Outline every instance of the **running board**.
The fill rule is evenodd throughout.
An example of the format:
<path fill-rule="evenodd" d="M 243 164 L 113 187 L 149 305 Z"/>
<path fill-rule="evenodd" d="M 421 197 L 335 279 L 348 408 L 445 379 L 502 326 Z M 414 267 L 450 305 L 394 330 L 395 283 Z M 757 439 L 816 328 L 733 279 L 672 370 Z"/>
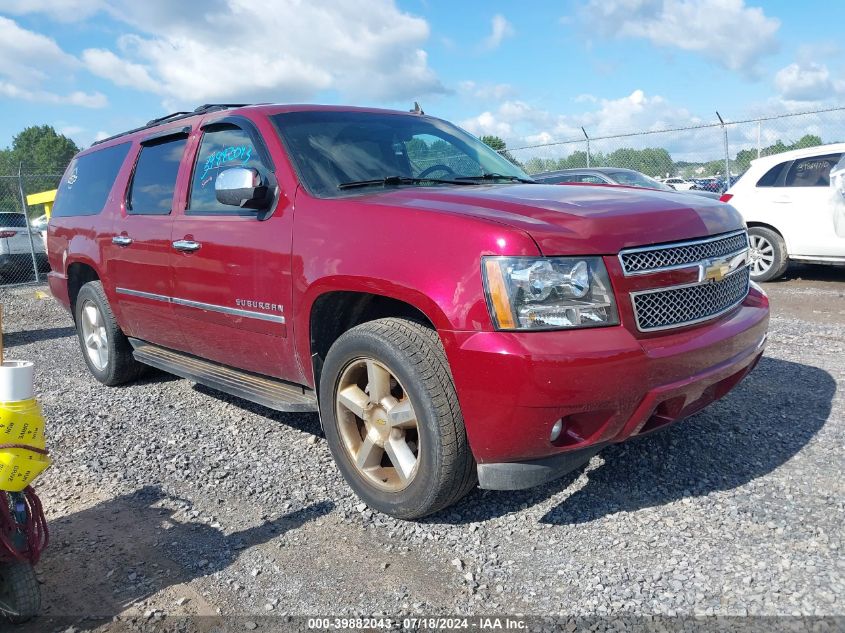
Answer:
<path fill-rule="evenodd" d="M 190 355 L 154 345 L 137 339 L 129 338 L 134 350 L 133 355 L 136 360 L 142 363 L 220 391 L 261 405 L 277 411 L 286 412 L 314 412 L 318 410 L 316 395 L 312 390 L 292 383 L 247 372 Z"/>

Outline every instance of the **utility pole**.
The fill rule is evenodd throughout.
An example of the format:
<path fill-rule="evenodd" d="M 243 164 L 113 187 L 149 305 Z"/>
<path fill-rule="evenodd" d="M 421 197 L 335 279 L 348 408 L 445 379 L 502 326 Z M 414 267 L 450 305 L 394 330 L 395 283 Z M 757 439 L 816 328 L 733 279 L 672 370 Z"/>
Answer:
<path fill-rule="evenodd" d="M 718 111 L 715 111 L 719 120 L 724 133 L 724 141 L 725 163 L 726 168 L 724 189 L 723 193 L 730 188 L 730 166 L 729 149 L 727 128 L 725 123 Z"/>
<path fill-rule="evenodd" d="M 20 199 L 25 220 L 30 245 L 33 268 L 34 275 L 36 283 L 40 281 L 39 275 L 38 264 L 35 253 L 35 248 L 28 214 L 26 198 L 23 187 L 22 172 L 22 162 L 19 162 L 19 170 L 18 175 Z"/>
<path fill-rule="evenodd" d="M 582 126 L 581 128 L 586 140 L 586 168 L 590 168 L 591 164 L 590 151 L 590 139 L 586 132 L 585 128 Z"/>

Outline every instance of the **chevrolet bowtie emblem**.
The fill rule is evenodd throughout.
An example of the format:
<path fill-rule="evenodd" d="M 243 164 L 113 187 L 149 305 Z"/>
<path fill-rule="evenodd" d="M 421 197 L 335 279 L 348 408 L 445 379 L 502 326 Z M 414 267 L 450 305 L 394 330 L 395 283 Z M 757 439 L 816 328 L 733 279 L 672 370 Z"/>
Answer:
<path fill-rule="evenodd" d="M 748 251 L 747 250 L 738 254 L 726 257 L 721 257 L 711 258 L 704 261 L 699 265 L 699 283 L 715 283 L 721 281 L 727 276 L 742 266 L 747 264 Z"/>
<path fill-rule="evenodd" d="M 703 275 L 705 281 L 717 282 L 722 280 L 731 271 L 731 267 L 727 263 L 723 263 L 719 263 L 711 264 L 704 268 Z"/>

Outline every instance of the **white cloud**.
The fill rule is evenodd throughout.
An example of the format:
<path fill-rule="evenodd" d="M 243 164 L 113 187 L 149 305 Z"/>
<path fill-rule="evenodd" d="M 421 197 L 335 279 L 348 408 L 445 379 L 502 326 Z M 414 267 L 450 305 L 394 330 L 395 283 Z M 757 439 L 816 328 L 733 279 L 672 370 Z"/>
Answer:
<path fill-rule="evenodd" d="M 77 63 L 76 59 L 62 50 L 55 41 L 41 34 L 22 28 L 13 20 L 0 15 L 0 76 L 22 85 L 37 85 L 47 78 L 51 69 L 73 69 Z"/>
<path fill-rule="evenodd" d="M 790 101 L 813 102 L 826 100 L 839 94 L 845 93 L 845 81 L 834 78 L 826 65 L 813 62 L 791 63 L 777 72 L 774 79 L 775 87 L 782 99 Z"/>
<path fill-rule="evenodd" d="M 58 105 L 71 105 L 89 108 L 102 108 L 108 105 L 107 97 L 100 92 L 89 93 L 77 91 L 64 95 L 44 90 L 31 90 L 0 80 L 0 95 L 10 98 L 36 102 L 50 103 Z"/>
<path fill-rule="evenodd" d="M 94 74 L 107 79 L 120 86 L 131 87 L 144 91 L 159 92 L 160 86 L 150 76 L 145 67 L 120 58 L 110 50 L 98 49 L 86 49 L 82 55 L 82 60 L 88 70 Z"/>
<path fill-rule="evenodd" d="M 483 49 L 492 50 L 498 48 L 507 37 L 511 37 L 515 34 L 515 30 L 505 17 L 500 14 L 495 14 L 491 20 L 491 33 L 486 37 L 482 43 Z"/>
<path fill-rule="evenodd" d="M 535 149 L 517 150 L 514 154 L 519 160 L 534 156 L 559 157 L 584 148 L 583 126 L 589 134 L 593 151 L 609 152 L 620 147 L 666 147 L 676 159 L 710 160 L 709 155 L 719 156 L 722 140 L 719 128 L 652 134 L 605 140 L 599 138 L 631 132 L 657 131 L 672 128 L 699 125 L 702 120 L 690 114 L 689 110 L 673 105 L 660 96 L 648 96 L 641 90 L 635 90 L 629 95 L 614 99 L 595 99 L 593 109 L 576 114 L 560 115 L 519 100 L 506 101 L 496 109 L 462 121 L 460 125 L 476 135 L 492 134 L 502 137 L 510 148 L 564 142 L 564 144 Z"/>
<path fill-rule="evenodd" d="M 80 67 L 76 58 L 64 52 L 55 41 L 39 33 L 22 28 L 13 20 L 0 15 L 0 94 L 8 98 L 37 102 L 71 105 L 89 108 L 101 108 L 108 104 L 106 97 L 100 92 L 89 93 L 77 90 L 66 94 L 60 94 L 55 86 L 61 86 L 66 74 Z"/>
<path fill-rule="evenodd" d="M 160 94 L 169 106 L 186 106 L 214 100 L 261 101 L 289 101 L 312 98 L 322 91 L 333 90 L 350 99 L 402 100 L 447 91 L 429 65 L 423 45 L 430 35 L 427 21 L 399 10 L 393 0 L 329 0 L 319 3 L 279 0 L 257 3 L 251 0 L 208 0 L 199 14 L 187 3 L 123 0 L 109 6 L 110 15 L 134 27 L 139 33 L 121 36 L 117 50 L 89 49 L 82 55 L 88 70 L 117 84 Z"/>
<path fill-rule="evenodd" d="M 72 137 L 77 136 L 84 132 L 85 128 L 81 126 L 75 125 L 66 125 L 58 128 L 58 133 L 67 137 Z"/>
<path fill-rule="evenodd" d="M 746 6 L 745 0 L 589 0 L 583 10 L 584 17 L 597 33 L 607 36 L 628 37 L 645 39 L 658 46 L 696 52 L 729 69 L 753 76 L 757 71 L 757 64 L 762 57 L 778 49 L 777 33 L 780 26 L 780 20 L 766 16 L 762 8 Z"/>
<path fill-rule="evenodd" d="M 0 11 L 14 15 L 22 15 L 32 13 L 45 13 L 60 21 L 69 22 L 81 21 L 105 7 L 105 2 L 101 0 L 0 0 Z"/>
<path fill-rule="evenodd" d="M 515 95 L 515 89 L 509 84 L 504 83 L 496 84 L 479 84 L 470 80 L 460 82 L 459 87 L 460 92 L 476 99 L 500 101 Z"/>

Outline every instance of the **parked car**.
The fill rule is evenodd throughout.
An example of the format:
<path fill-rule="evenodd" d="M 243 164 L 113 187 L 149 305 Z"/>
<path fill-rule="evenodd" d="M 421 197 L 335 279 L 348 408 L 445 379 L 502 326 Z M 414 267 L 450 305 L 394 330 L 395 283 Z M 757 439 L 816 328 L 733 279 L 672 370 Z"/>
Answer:
<path fill-rule="evenodd" d="M 845 236 L 835 230 L 835 194 L 830 185 L 830 172 L 845 153 L 845 142 L 786 152 L 753 160 L 749 169 L 722 197 L 722 201 L 729 201 L 743 216 L 748 226 L 751 246 L 751 277 L 757 281 L 769 281 L 782 277 L 791 261 L 845 265 Z"/>
<path fill-rule="evenodd" d="M 663 183 L 671 187 L 676 190 L 681 191 L 687 191 L 694 188 L 696 184 L 692 181 L 683 178 L 677 177 L 670 177 L 663 180 Z"/>
<path fill-rule="evenodd" d="M 722 180 L 714 177 L 709 178 L 693 179 L 694 189 L 720 194 L 724 189 Z"/>
<path fill-rule="evenodd" d="M 46 254 L 46 242 L 47 234 L 48 218 L 46 214 L 38 217 L 31 221 L 30 225 L 32 230 L 38 233 Z"/>
<path fill-rule="evenodd" d="M 94 377 L 107 386 L 132 381 L 147 364 L 281 411 L 318 411 L 328 446 L 349 486 L 372 508 L 400 518 L 418 518 L 454 503 L 473 488 L 516 489 L 541 484 L 580 466 L 604 446 L 651 432 L 694 413 L 728 392 L 752 370 L 764 351 L 769 300 L 748 278 L 746 230 L 731 206 L 697 197 L 696 203 L 642 189 L 542 186 L 484 144 L 448 122 L 422 114 L 360 108 L 266 105 L 245 107 L 206 105 L 189 114 L 175 114 L 96 144 L 74 157 L 61 182 L 48 229 L 51 292 L 73 314 L 84 359 Z M 208 432 L 226 433 L 224 423 Z"/>
<path fill-rule="evenodd" d="M 5 280 L 14 282 L 26 279 L 33 274 L 33 248 L 35 256 L 35 260 L 41 272 L 48 270 L 48 263 L 43 241 L 39 233 L 33 229 L 33 235 L 31 240 L 25 215 L 18 212 L 0 212 L 0 274 Z"/>
<path fill-rule="evenodd" d="M 548 184 L 563 184 L 574 183 L 597 184 L 611 184 L 676 192 L 677 190 L 640 172 L 634 170 L 621 168 L 574 168 L 540 173 L 532 176 L 537 182 Z M 696 195 L 715 199 L 719 199 L 719 194 L 691 189 L 682 193 Z"/>

